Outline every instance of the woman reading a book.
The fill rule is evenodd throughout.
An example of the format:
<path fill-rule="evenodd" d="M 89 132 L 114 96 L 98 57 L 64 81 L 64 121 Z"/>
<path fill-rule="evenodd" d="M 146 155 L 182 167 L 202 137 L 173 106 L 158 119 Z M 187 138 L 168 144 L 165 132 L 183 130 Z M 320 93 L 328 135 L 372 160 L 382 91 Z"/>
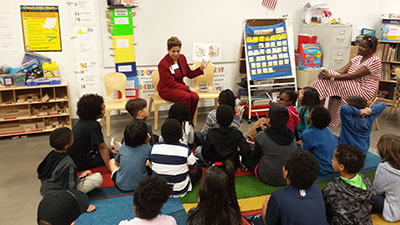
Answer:
<path fill-rule="evenodd" d="M 319 75 L 319 79 L 315 80 L 310 86 L 318 90 L 320 99 L 324 101 L 326 98 L 330 97 L 328 105 L 328 109 L 331 115 L 331 121 L 330 126 L 340 126 L 340 106 L 347 103 L 344 101 L 351 96 L 361 96 L 368 101 L 374 96 L 380 79 L 381 69 L 381 59 L 374 55 L 378 42 L 376 37 L 369 35 L 363 36 L 363 38 L 359 46 L 359 55 L 353 58 L 349 63 L 339 70 L 322 70 Z"/>
<path fill-rule="evenodd" d="M 182 42 L 176 37 L 170 37 L 167 42 L 167 46 L 168 54 L 162 59 L 158 65 L 158 69 L 160 77 L 157 89 L 159 93 L 160 97 L 168 101 L 175 102 L 183 102 L 188 108 L 193 119 L 197 106 L 199 100 L 199 96 L 196 92 L 192 91 L 190 87 L 185 85 L 183 81 L 183 77 L 193 78 L 203 74 L 203 70 L 208 64 L 208 62 L 202 62 L 200 67 L 192 71 L 188 65 L 185 56 L 182 54 L 180 54 Z"/>

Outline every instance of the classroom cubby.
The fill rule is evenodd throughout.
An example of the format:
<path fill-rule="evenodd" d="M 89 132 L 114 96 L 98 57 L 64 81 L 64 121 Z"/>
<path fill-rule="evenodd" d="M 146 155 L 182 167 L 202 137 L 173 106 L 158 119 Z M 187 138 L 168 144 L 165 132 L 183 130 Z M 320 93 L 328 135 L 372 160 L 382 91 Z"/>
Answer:
<path fill-rule="evenodd" d="M 58 85 L 27 86 L 23 87 L 15 86 L 0 88 L 0 136 L 4 136 L 21 135 L 34 133 L 49 132 L 57 128 L 66 126 L 71 128 L 71 121 L 69 97 L 68 86 L 67 82 L 63 82 Z"/>

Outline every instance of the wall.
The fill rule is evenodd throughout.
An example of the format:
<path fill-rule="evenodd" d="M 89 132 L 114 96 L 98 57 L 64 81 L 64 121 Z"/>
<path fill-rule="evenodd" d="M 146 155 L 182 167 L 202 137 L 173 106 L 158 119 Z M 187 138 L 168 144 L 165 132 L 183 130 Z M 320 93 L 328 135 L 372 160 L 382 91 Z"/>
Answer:
<path fill-rule="evenodd" d="M 209 43 L 222 43 L 222 57 L 219 62 L 215 62 L 216 66 L 224 69 L 221 76 L 226 77 L 221 81 L 225 88 L 232 88 L 234 84 L 234 78 L 236 74 L 236 60 L 239 54 L 240 40 L 242 33 L 242 21 L 246 18 L 280 17 L 285 14 L 293 18 L 294 36 L 300 32 L 302 9 L 307 0 L 278 0 L 277 8 L 273 13 L 261 6 L 262 0 L 220 0 L 216 1 L 208 0 L 200 1 L 190 0 L 150 1 L 139 1 L 139 7 L 135 10 L 137 15 L 134 19 L 135 28 L 136 60 L 139 71 L 154 70 L 159 61 L 166 53 L 166 41 L 168 37 L 175 35 L 181 38 L 183 42 L 182 52 L 186 55 L 191 64 L 192 43 L 198 42 Z M 70 86 L 71 110 L 75 118 L 76 103 L 79 98 L 79 88 L 74 61 L 76 54 L 74 50 L 73 32 L 72 9 L 68 2 L 74 2 L 74 0 L 15 0 L 3 4 L 0 16 L 8 18 L 8 24 L 1 24 L 2 27 L 7 27 L 13 35 L 13 40 L 8 43 L 12 48 L 1 47 L 4 40 L 0 35 L 0 61 L 2 65 L 18 66 L 21 62 L 24 52 L 19 5 L 35 4 L 40 5 L 58 5 L 60 9 L 60 21 L 63 52 L 42 53 L 56 61 L 59 66 L 62 79 L 67 80 Z M 333 13 L 334 17 L 340 17 L 342 21 L 353 24 L 354 29 L 353 33 L 355 37 L 363 27 L 378 29 L 380 13 L 390 13 L 394 9 L 400 8 L 400 2 L 396 0 L 379 1 L 371 0 L 326 0 Z M 105 96 L 105 91 L 102 82 L 103 73 L 115 71 L 107 65 L 107 54 L 109 50 L 109 40 L 105 30 L 105 0 L 92 0 L 95 5 L 95 27 L 97 36 L 96 45 L 98 49 L 96 69 L 98 76 L 99 93 Z M 141 82 L 149 82 L 149 76 L 143 74 Z M 140 91 L 144 96 L 151 94 L 151 90 Z M 202 102 L 200 106 L 208 105 L 212 102 Z"/>

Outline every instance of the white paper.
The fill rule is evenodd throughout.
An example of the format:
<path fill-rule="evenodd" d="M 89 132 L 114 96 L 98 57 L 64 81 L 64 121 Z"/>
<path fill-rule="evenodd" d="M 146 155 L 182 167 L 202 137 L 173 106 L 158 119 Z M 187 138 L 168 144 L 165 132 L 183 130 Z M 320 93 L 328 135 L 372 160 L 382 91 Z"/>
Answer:
<path fill-rule="evenodd" d="M 221 44 L 217 43 L 194 43 L 193 46 L 193 52 L 192 57 L 193 61 L 202 61 L 204 57 L 205 58 L 209 60 L 213 60 L 220 59 L 221 57 Z"/>
<path fill-rule="evenodd" d="M 45 28 L 50 29 L 54 29 L 57 21 L 57 18 L 46 18 L 46 21 L 44 25 L 42 26 Z"/>
<path fill-rule="evenodd" d="M 17 31 L 17 26 L 10 22 L 19 19 L 15 16 L 16 14 L 11 10 L 7 10 L 3 9 L 0 13 L 0 54 L 5 54 L 11 52 L 15 52 L 20 49 L 17 47 L 20 46 L 19 40 L 16 36 L 16 34 L 21 31 Z"/>
<path fill-rule="evenodd" d="M 95 0 L 77 0 L 73 3 L 72 14 L 73 12 L 74 24 L 77 25 L 84 25 L 91 26 L 96 24 L 95 17 L 96 19 L 95 12 L 95 8 L 94 4 Z"/>
<path fill-rule="evenodd" d="M 116 42 L 116 47 L 119 48 L 129 48 L 129 40 L 127 39 L 117 39 Z"/>
<path fill-rule="evenodd" d="M 127 16 L 128 14 L 128 13 L 127 9 L 115 9 L 115 16 Z"/>
<path fill-rule="evenodd" d="M 121 18 L 117 17 L 114 17 L 114 24 L 119 25 L 129 24 L 129 19 L 126 17 L 119 17 Z"/>
<path fill-rule="evenodd" d="M 86 58 L 93 54 L 97 54 L 97 49 L 96 31 L 95 27 L 78 26 L 74 26 L 76 27 L 73 27 L 74 36 L 77 36 L 74 40 L 74 52 L 78 54 L 83 54 L 87 54 L 87 56 L 82 55 Z"/>
<path fill-rule="evenodd" d="M 123 66 L 118 66 L 118 71 L 121 72 L 132 72 L 132 66 L 130 65 L 121 65 Z"/>
<path fill-rule="evenodd" d="M 135 80 L 127 80 L 126 85 L 126 89 L 134 89 L 135 87 Z"/>

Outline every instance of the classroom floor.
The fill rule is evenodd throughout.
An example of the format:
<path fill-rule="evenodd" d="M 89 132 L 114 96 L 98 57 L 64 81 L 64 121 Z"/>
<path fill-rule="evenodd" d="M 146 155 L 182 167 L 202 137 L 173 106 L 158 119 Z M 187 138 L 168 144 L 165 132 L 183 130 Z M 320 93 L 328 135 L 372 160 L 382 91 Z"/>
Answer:
<path fill-rule="evenodd" d="M 3 174 L 0 177 L 0 212 L 1 224 L 35 224 L 37 206 L 41 198 L 39 191 L 40 183 L 37 177 L 36 169 L 39 163 L 51 149 L 48 143 L 48 134 L 40 134 L 38 135 L 31 135 L 26 138 L 13 139 L 8 137 L 0 141 L 2 147 L 3 157 L 0 158 L 0 170 Z M 370 151 L 375 152 L 375 146 L 381 135 L 388 133 L 392 133 L 399 134 L 400 113 L 392 114 L 389 120 L 385 120 L 386 111 L 379 118 L 380 130 L 373 129 L 371 136 L 371 147 Z M 115 116 L 111 119 L 111 137 L 121 138 L 123 130 L 129 118 L 127 114 L 123 115 Z M 206 118 L 206 114 L 200 114 L 198 120 L 198 124 L 194 130 L 199 130 L 204 124 Z M 244 134 L 254 122 L 250 125 L 243 119 L 240 128 Z M 332 128 L 333 133 L 338 135 L 340 130 L 339 128 Z M 105 138 L 106 143 L 109 145 L 110 138 Z M 149 122 L 153 127 L 153 120 L 150 118 Z M 153 132 L 159 135 L 160 129 Z M 165 118 L 160 118 L 161 125 Z"/>

